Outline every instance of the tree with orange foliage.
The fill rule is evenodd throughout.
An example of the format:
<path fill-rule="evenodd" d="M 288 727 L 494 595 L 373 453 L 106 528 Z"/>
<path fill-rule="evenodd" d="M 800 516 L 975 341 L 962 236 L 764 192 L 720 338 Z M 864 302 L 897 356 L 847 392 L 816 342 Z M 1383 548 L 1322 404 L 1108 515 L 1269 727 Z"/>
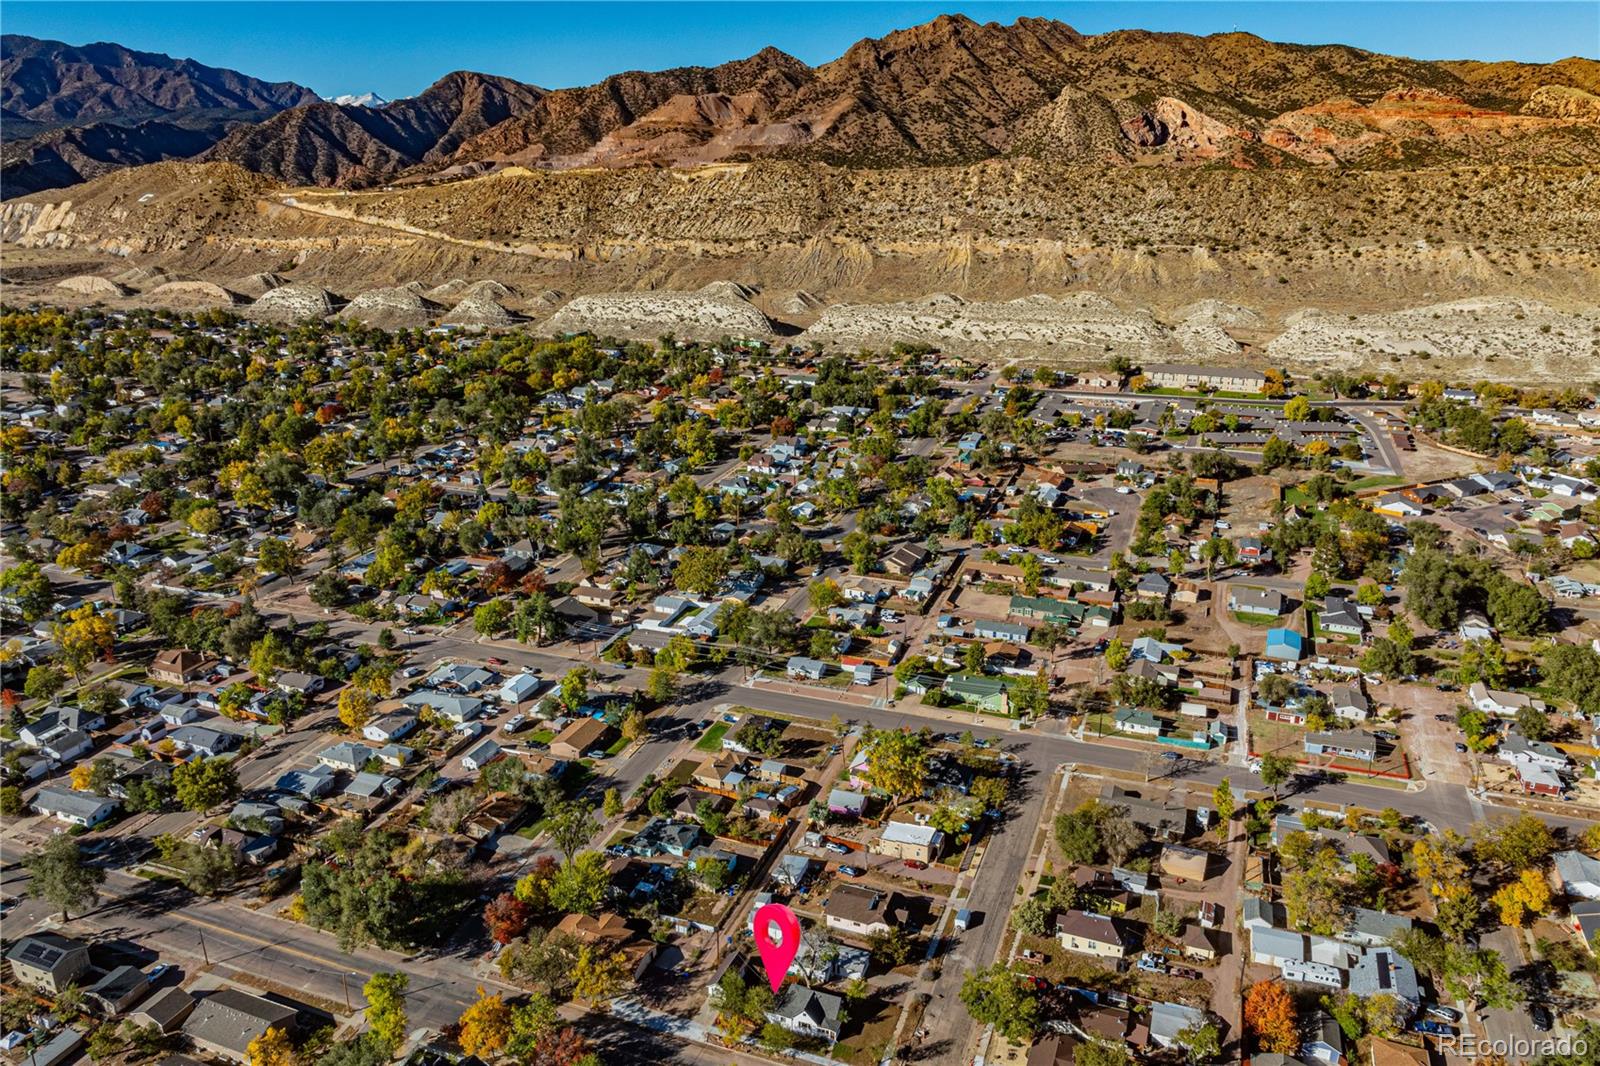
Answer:
<path fill-rule="evenodd" d="M 486 904 L 484 915 L 485 922 L 492 939 L 499 944 L 508 944 L 525 934 L 534 913 L 534 907 L 510 893 L 501 893 Z"/>
<path fill-rule="evenodd" d="M 1279 981 L 1263 980 L 1252 985 L 1246 994 L 1243 1006 L 1245 1026 L 1253 1033 L 1263 1052 L 1287 1055 L 1297 1054 L 1300 1044 L 1298 1019 L 1293 1001 L 1285 987 Z"/>

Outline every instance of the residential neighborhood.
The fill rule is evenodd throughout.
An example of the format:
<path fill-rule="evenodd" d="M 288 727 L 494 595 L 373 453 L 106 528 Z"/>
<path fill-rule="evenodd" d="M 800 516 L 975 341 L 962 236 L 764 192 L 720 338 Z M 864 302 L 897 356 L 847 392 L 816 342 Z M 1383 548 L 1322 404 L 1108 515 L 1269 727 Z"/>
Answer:
<path fill-rule="evenodd" d="M 11 1062 L 322 1064 L 645 1061 L 639 1041 L 723 1061 L 1006 1063 L 1457 1063 L 1474 1047 L 1593 1035 L 1600 907 L 1600 410 L 1583 391 L 1327 374 L 1299 381 L 1272 367 L 1142 364 L 1114 352 L 1097 368 L 975 363 L 920 345 L 849 354 L 728 339 L 716 344 L 311 323 L 279 328 L 208 314 L 31 308 L 0 317 L 3 756 L 4 1053 Z M 770 902 L 795 912 L 803 943 L 776 991 L 760 968 L 754 913 Z"/>

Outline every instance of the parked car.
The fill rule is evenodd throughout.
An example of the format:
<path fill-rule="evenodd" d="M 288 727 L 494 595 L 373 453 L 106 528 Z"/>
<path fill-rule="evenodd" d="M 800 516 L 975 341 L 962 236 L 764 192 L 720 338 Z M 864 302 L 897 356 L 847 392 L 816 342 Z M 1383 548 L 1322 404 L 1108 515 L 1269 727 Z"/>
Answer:
<path fill-rule="evenodd" d="M 506 660 L 498 657 L 490 657 L 486 659 L 487 664 L 495 666 L 502 666 L 506 664 Z"/>
<path fill-rule="evenodd" d="M 1146 953 L 1139 958 L 1137 965 L 1138 969 L 1149 972 L 1162 973 L 1167 973 L 1167 966 L 1159 957 L 1151 953 Z"/>
<path fill-rule="evenodd" d="M 1192 969 L 1180 967 L 1173 967 L 1168 970 L 1169 975 L 1178 978 L 1186 980 L 1198 980 L 1202 979 L 1202 974 L 1198 971 Z"/>
<path fill-rule="evenodd" d="M 848 847 L 833 841 L 829 841 L 824 844 L 825 849 L 840 854 L 849 854 L 850 850 Z"/>
<path fill-rule="evenodd" d="M 1456 753 L 1467 753 L 1469 749 L 1466 744 L 1457 741 L 1454 746 Z"/>
<path fill-rule="evenodd" d="M 1529 1014 L 1531 1023 L 1538 1032 L 1549 1032 L 1553 1028 L 1554 1020 L 1552 1013 L 1548 1008 L 1540 1004 L 1530 1006 Z"/>
<path fill-rule="evenodd" d="M 1446 722 L 1446 723 L 1454 721 L 1453 715 L 1441 714 L 1435 714 L 1435 720 L 1439 722 Z"/>
<path fill-rule="evenodd" d="M 903 863 L 907 868 L 915 870 L 923 870 L 927 869 L 927 863 L 919 860 L 904 860 Z"/>
<path fill-rule="evenodd" d="M 602 749 L 592 749 L 584 753 L 585 758 L 596 760 L 601 760 L 609 757 L 609 753 Z"/>
<path fill-rule="evenodd" d="M 1439 1037 L 1456 1036 L 1456 1030 L 1451 1026 L 1436 1021 L 1418 1020 L 1412 1026 L 1413 1030 L 1419 1033 Z"/>
<path fill-rule="evenodd" d="M 838 869 L 841 874 L 847 877 L 859 877 L 864 873 L 864 869 L 853 866 L 840 866 Z"/>
<path fill-rule="evenodd" d="M 157 963 L 146 975 L 148 982 L 154 984 L 173 968 L 170 964 L 162 963 Z"/>
<path fill-rule="evenodd" d="M 1457 1009 L 1437 1004 L 1430 1004 L 1424 1007 L 1424 1013 L 1433 1018 L 1450 1023 L 1459 1023 L 1462 1019 L 1462 1013 Z"/>

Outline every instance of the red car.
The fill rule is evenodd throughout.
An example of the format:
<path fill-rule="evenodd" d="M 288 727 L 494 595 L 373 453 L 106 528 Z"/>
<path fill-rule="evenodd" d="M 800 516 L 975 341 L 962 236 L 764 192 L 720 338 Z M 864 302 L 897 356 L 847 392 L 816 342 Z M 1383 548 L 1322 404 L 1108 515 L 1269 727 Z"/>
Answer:
<path fill-rule="evenodd" d="M 502 666 L 506 664 L 506 659 L 495 657 L 486 658 L 486 662 L 490 665 L 497 666 Z"/>
<path fill-rule="evenodd" d="M 927 863 L 917 860 L 903 860 L 903 863 L 907 868 L 915 870 L 922 870 L 927 869 Z"/>

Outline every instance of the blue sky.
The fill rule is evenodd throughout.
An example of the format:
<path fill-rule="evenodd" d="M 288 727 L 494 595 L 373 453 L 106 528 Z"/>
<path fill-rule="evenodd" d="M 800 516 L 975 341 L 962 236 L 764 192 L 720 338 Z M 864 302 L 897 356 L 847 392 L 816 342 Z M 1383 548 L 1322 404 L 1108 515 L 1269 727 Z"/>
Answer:
<path fill-rule="evenodd" d="M 1425 59 L 1460 58 L 1545 62 L 1575 54 L 1600 58 L 1600 4 L 1594 0 L 1481 2 L 1206 2 L 992 3 L 678 2 L 644 3 L 382 2 L 378 0 L 250 2 L 127 2 L 4 0 L 4 30 L 79 44 L 105 40 L 230 68 L 269 80 L 294 80 L 325 95 L 372 90 L 391 98 L 414 94 L 450 70 L 473 69 L 550 87 L 586 84 L 618 71 L 716 63 L 748 55 L 770 44 L 814 65 L 835 58 L 856 40 L 927 21 L 942 12 L 962 12 L 979 21 L 1009 22 L 1025 14 L 1059 19 L 1088 34 L 1129 27 L 1204 34 L 1238 29 L 1283 42 L 1345 44 Z"/>

